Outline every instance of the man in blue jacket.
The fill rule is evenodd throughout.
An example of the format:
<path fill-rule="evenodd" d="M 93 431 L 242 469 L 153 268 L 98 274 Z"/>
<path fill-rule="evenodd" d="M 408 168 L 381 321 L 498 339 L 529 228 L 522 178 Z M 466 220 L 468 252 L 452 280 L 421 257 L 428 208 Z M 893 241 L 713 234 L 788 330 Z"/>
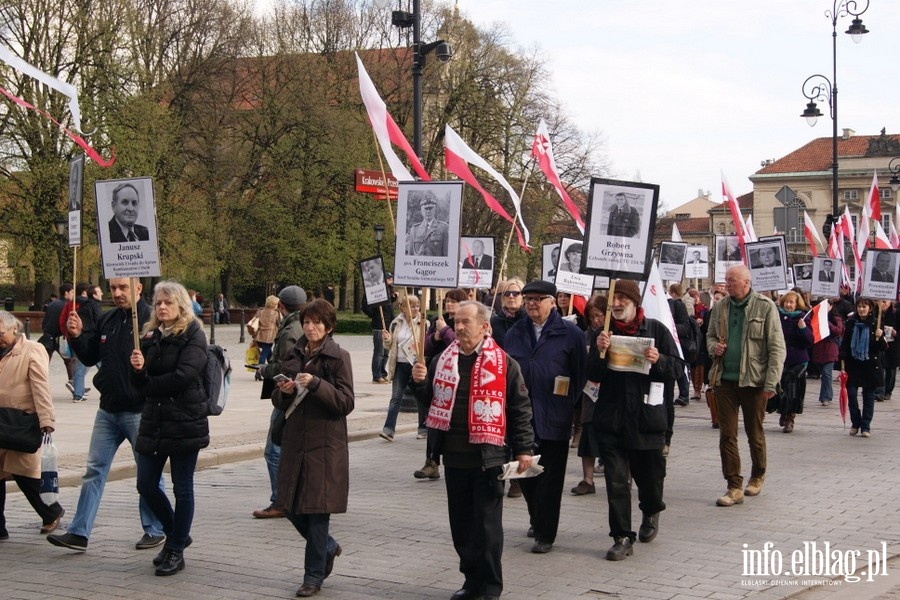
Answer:
<path fill-rule="evenodd" d="M 83 552 L 87 549 L 88 542 L 111 465 L 121 443 L 127 439 L 133 446 L 136 439 L 144 402 L 130 383 L 130 358 L 134 345 L 130 279 L 118 278 L 108 281 L 116 308 L 102 315 L 94 328 L 88 330 L 77 311 L 70 312 L 66 324 L 70 345 L 78 359 L 88 367 L 98 365 L 98 371 L 92 382 L 100 394 L 100 406 L 96 415 L 88 452 L 86 471 L 83 478 L 75 517 L 65 534 L 50 534 L 47 539 L 51 544 Z M 166 541 L 162 526 L 142 498 L 139 503 L 141 521 L 144 534 L 134 547 L 138 549 L 150 549 Z M 138 326 L 142 327 L 150 317 L 151 309 L 146 303 L 139 299 L 137 303 Z M 133 293 L 140 298 L 141 286 L 138 282 Z"/>
<path fill-rule="evenodd" d="M 536 539 L 531 552 L 545 553 L 551 550 L 557 534 L 561 502 L 572 428 L 574 407 L 585 381 L 586 350 L 583 332 L 574 324 L 563 320 L 555 309 L 556 285 L 540 280 L 528 283 L 522 290 L 527 318 L 521 319 L 514 323 L 505 336 L 504 349 L 520 364 L 532 405 L 532 422 L 536 445 L 535 454 L 541 456 L 539 463 L 546 468 L 542 475 L 521 481 L 521 487 L 528 506 L 531 526 L 528 534 Z"/>

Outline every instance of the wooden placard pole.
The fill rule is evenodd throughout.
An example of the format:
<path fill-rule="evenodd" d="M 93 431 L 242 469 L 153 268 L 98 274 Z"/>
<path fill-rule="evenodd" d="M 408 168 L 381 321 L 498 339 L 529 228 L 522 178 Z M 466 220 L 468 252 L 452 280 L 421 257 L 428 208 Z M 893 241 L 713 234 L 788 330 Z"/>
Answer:
<path fill-rule="evenodd" d="M 608 299 L 608 309 L 605 318 L 604 331 L 609 332 L 610 328 L 612 312 L 612 306 L 614 298 L 616 279 L 610 279 L 610 285 Z M 604 350 L 600 352 L 600 358 L 605 358 L 606 351 Z"/>
<path fill-rule="evenodd" d="M 73 293 L 73 303 L 72 310 L 75 311 L 77 310 L 77 287 L 76 283 L 77 279 L 76 272 L 77 274 L 77 252 L 78 246 L 73 246 L 73 275 L 72 280 L 74 288 Z"/>
<path fill-rule="evenodd" d="M 417 361 L 425 365 L 424 350 L 427 325 L 426 309 L 430 301 L 431 288 L 423 288 L 423 297 L 420 301 L 420 316 L 419 333 L 417 341 Z"/>
<path fill-rule="evenodd" d="M 133 278 L 129 278 L 130 296 L 132 315 L 133 336 L 134 348 L 139 349 L 140 348 L 139 341 L 140 334 L 139 330 L 138 313 L 137 302 L 136 287 L 138 280 L 132 277 Z"/>

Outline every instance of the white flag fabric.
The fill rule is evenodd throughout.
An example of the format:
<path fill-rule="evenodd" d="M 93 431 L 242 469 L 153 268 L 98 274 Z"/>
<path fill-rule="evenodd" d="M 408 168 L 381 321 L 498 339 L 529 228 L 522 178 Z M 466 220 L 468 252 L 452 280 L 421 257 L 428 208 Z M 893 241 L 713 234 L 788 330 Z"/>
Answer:
<path fill-rule="evenodd" d="M 819 246 L 823 246 L 820 238 L 819 237 L 813 222 L 806 211 L 804 211 L 804 233 L 810 248 L 812 257 L 818 256 L 818 248 Z M 818 246 L 816 244 L 818 241 Z"/>
<path fill-rule="evenodd" d="M 641 305 L 644 310 L 645 316 L 658 320 L 670 331 L 676 342 L 680 358 L 684 359 L 674 320 L 668 302 L 668 296 L 656 264 L 655 262 L 651 267 L 649 278 L 644 291 Z"/>
<path fill-rule="evenodd" d="M 676 223 L 673 223 L 672 228 L 672 241 L 675 242 L 682 242 L 683 240 L 679 230 Z"/>

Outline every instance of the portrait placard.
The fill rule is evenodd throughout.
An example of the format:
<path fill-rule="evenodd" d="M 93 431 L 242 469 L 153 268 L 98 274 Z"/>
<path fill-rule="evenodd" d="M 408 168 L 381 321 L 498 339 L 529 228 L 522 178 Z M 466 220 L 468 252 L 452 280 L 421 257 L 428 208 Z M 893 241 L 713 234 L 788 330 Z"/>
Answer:
<path fill-rule="evenodd" d="M 803 291 L 808 293 L 811 292 L 811 287 L 813 276 L 813 263 L 801 263 L 793 265 L 793 279 L 796 287 Z"/>
<path fill-rule="evenodd" d="M 81 246 L 82 242 L 82 205 L 83 183 L 84 155 L 80 155 L 70 160 L 69 165 L 68 206 L 68 244 L 70 247 Z"/>
<path fill-rule="evenodd" d="M 724 283 L 726 270 L 734 265 L 743 264 L 738 236 L 734 235 L 717 235 L 715 239 L 715 262 L 714 279 L 716 283 Z"/>
<path fill-rule="evenodd" d="M 783 245 L 776 240 L 747 243 L 744 245 L 749 259 L 749 266 L 752 286 L 755 291 L 778 291 L 788 288 L 788 281 L 787 272 L 784 266 L 784 256 Z"/>
<path fill-rule="evenodd" d="M 589 197 L 588 214 L 585 236 L 585 251 L 582 257 L 581 272 L 585 274 L 602 275 L 617 278 L 644 280 L 648 277 L 651 266 L 651 239 L 655 224 L 659 193 L 659 186 L 650 184 L 592 178 Z"/>
<path fill-rule="evenodd" d="M 563 238 L 561 242 L 562 253 L 554 282 L 558 291 L 589 297 L 593 294 L 594 276 L 579 273 L 582 260 L 583 243 L 578 239 Z"/>
<path fill-rule="evenodd" d="M 812 297 L 838 298 L 840 294 L 840 289 L 841 275 L 843 268 L 843 262 L 839 259 L 834 259 L 827 257 L 817 257 L 813 259 L 813 278 L 810 293 Z"/>
<path fill-rule="evenodd" d="M 664 281 L 681 281 L 684 275 L 684 264 L 687 248 L 687 244 L 678 242 L 662 242 L 660 245 L 660 252 L 658 264 L 661 277 Z"/>
<path fill-rule="evenodd" d="M 458 282 L 460 257 L 459 238 L 463 185 L 462 181 L 418 181 L 398 183 L 397 222 L 394 280 L 397 285 L 418 287 L 455 288 Z"/>
<path fill-rule="evenodd" d="M 560 243 L 544 244 L 542 247 L 542 280 L 549 282 L 554 282 L 560 258 Z"/>
<path fill-rule="evenodd" d="M 161 273 L 153 186 L 151 177 L 95 181 L 95 191 L 98 235 L 101 249 L 104 278 L 158 277 Z"/>
<path fill-rule="evenodd" d="M 898 270 L 900 270 L 900 250 L 867 249 L 863 259 L 863 268 L 864 276 L 861 296 L 869 299 L 888 300 L 897 301 L 897 293 Z"/>
<path fill-rule="evenodd" d="M 460 257 L 462 261 L 460 265 L 458 286 L 466 288 L 487 289 L 493 287 L 493 273 L 495 250 L 495 241 L 493 237 L 460 237 Z"/>
<path fill-rule="evenodd" d="M 757 239 L 758 242 L 777 242 L 780 246 L 780 257 L 782 258 L 781 263 L 786 272 L 786 276 L 789 280 L 793 280 L 793 272 L 788 262 L 787 257 L 788 257 L 785 237 L 782 235 L 772 235 L 770 236 L 762 236 Z"/>
<path fill-rule="evenodd" d="M 366 301 L 369 306 L 384 302 L 389 299 L 389 292 L 387 284 L 385 280 L 385 274 L 383 264 L 383 260 L 381 256 L 374 256 L 360 261 L 359 266 L 364 288 Z"/>
<path fill-rule="evenodd" d="M 685 278 L 693 279 L 698 278 L 706 278 L 709 274 L 709 248 L 706 246 L 688 246 L 685 264 Z"/>

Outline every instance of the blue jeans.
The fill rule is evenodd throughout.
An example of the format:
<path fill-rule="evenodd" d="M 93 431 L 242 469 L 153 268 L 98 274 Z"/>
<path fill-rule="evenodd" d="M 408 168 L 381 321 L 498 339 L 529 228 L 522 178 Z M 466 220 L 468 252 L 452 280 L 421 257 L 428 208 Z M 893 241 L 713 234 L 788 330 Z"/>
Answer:
<path fill-rule="evenodd" d="M 74 390 L 73 391 L 73 397 L 80 398 L 84 396 L 85 392 L 85 379 L 88 369 L 77 357 L 73 356 L 73 369 L 72 382 Z"/>
<path fill-rule="evenodd" d="M 258 361 L 259 364 L 265 364 L 267 363 L 272 351 L 273 343 L 265 343 L 257 342 L 257 345 L 260 349 L 260 353 Z"/>
<path fill-rule="evenodd" d="M 277 480 L 279 463 L 280 461 L 281 447 L 272 441 L 272 428 L 275 422 L 283 417 L 284 412 L 274 407 L 270 417 L 270 426 L 267 435 L 264 452 L 264 456 L 267 466 L 271 489 L 270 503 L 275 505 L 277 493 Z"/>
<path fill-rule="evenodd" d="M 88 451 L 86 472 L 83 477 L 75 516 L 67 531 L 73 534 L 85 537 L 90 537 L 109 471 L 115 455 L 122 442 L 127 439 L 133 447 L 142 413 L 134 412 L 112 413 L 100 408 L 96 414 Z M 163 536 L 163 528 L 160 520 L 155 517 L 148 504 L 141 498 L 139 502 L 140 517 L 143 531 L 152 536 Z M 162 478 L 157 477 L 156 483 L 161 493 L 165 493 Z M 134 453 L 136 462 L 138 453 Z"/>
<path fill-rule="evenodd" d="M 385 354 L 384 341 L 382 336 L 383 332 L 381 329 L 372 329 L 373 349 L 373 354 L 371 366 L 372 376 L 373 381 L 387 376 L 386 365 L 387 358 Z"/>
<path fill-rule="evenodd" d="M 306 541 L 304 565 L 305 572 L 303 582 L 307 584 L 321 586 L 324 581 L 326 564 L 329 555 L 335 553 L 338 543 L 328 532 L 330 518 L 330 514 L 297 514 L 287 513 L 286 517 Z"/>
<path fill-rule="evenodd" d="M 860 410 L 857 398 L 857 388 L 852 387 L 847 388 L 849 402 L 848 405 L 852 427 L 859 429 L 864 432 L 870 431 L 871 422 L 874 414 L 875 398 L 875 388 L 862 388 L 862 397 L 863 403 L 862 412 Z"/>
<path fill-rule="evenodd" d="M 193 481 L 199 450 L 171 455 L 160 454 L 153 456 L 138 454 L 137 461 L 137 488 L 142 498 L 146 500 L 152 511 L 161 522 L 167 538 L 166 548 L 179 552 L 183 551 L 190 532 L 194 511 L 194 496 Z M 166 494 L 159 488 L 158 483 L 167 459 L 170 464 L 171 477 L 175 502 L 174 510 Z"/>
<path fill-rule="evenodd" d="M 833 362 L 828 362 L 820 365 L 820 386 L 819 401 L 823 403 L 833 401 L 833 392 L 832 388 L 833 380 Z"/>
<path fill-rule="evenodd" d="M 392 381 L 392 396 L 389 403 L 387 415 L 383 428 L 384 432 L 393 435 L 395 432 L 396 424 L 405 390 L 412 377 L 412 364 L 398 361 L 394 370 L 394 375 Z"/>

